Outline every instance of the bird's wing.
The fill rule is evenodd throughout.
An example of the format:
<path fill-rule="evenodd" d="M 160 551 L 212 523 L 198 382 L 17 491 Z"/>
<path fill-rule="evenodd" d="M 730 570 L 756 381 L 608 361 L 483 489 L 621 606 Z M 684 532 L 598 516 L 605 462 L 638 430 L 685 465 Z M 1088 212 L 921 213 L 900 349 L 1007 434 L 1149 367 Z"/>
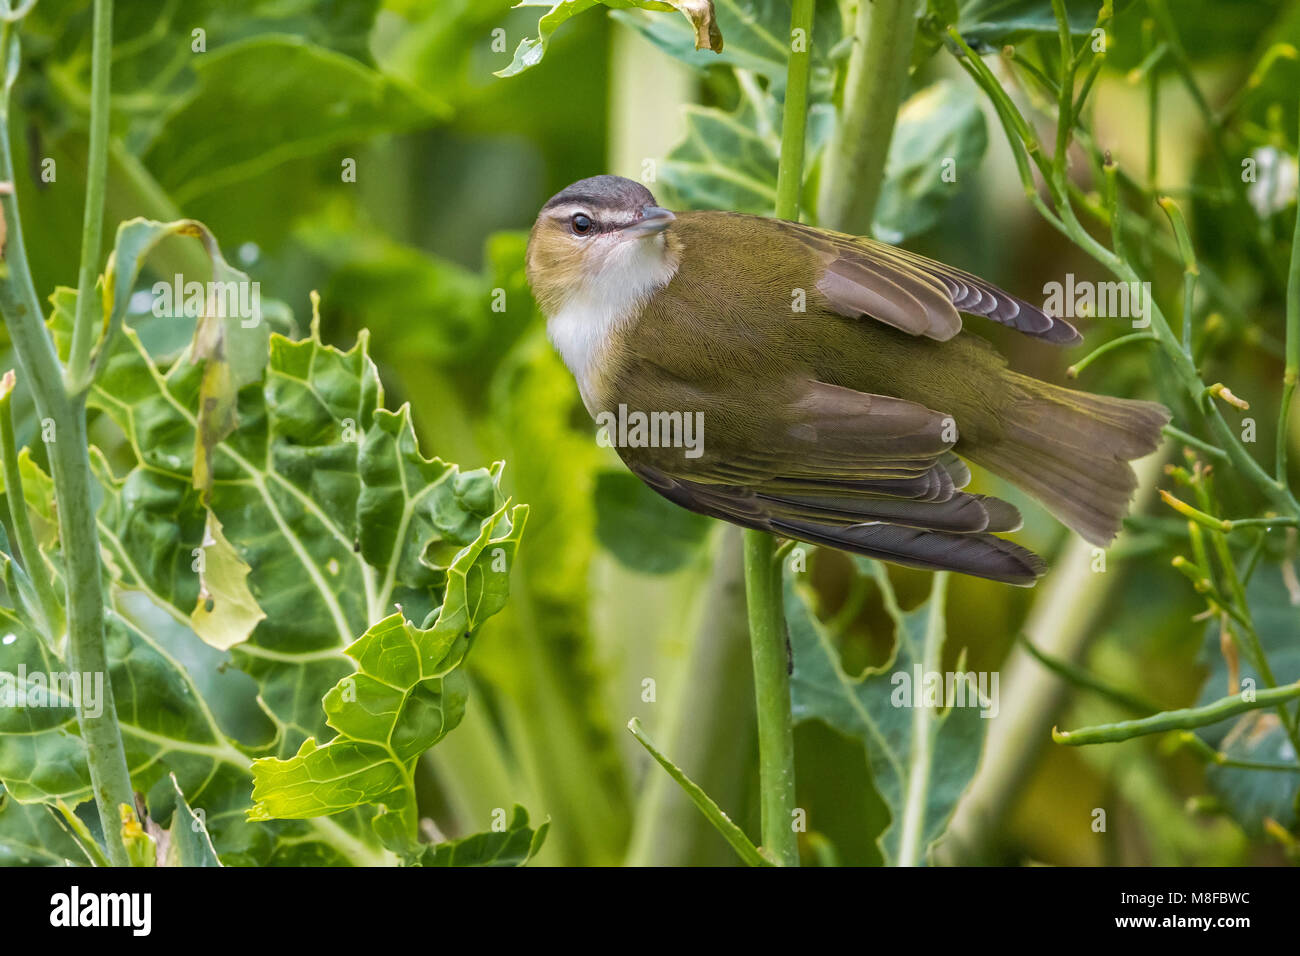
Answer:
<path fill-rule="evenodd" d="M 961 331 L 961 312 L 979 315 L 1055 344 L 1070 345 L 1082 340 L 1075 327 L 975 276 L 895 246 L 782 220 L 778 225 L 814 252 L 826 267 L 817 287 L 837 312 L 852 317 L 866 315 L 914 335 L 923 335 L 943 342 Z"/>
<path fill-rule="evenodd" d="M 654 464 L 625 453 L 627 465 L 654 490 L 687 509 L 783 536 L 925 569 L 948 569 L 1014 584 L 1031 584 L 1046 568 L 1036 555 L 991 533 L 1018 529 L 1020 513 L 1004 501 L 961 491 L 971 475 L 951 451 L 948 417 L 921 405 L 885 396 L 867 394 L 811 381 L 790 407 L 789 426 L 765 433 L 762 448 L 729 449 L 704 465 L 670 474 L 660 457 Z"/>

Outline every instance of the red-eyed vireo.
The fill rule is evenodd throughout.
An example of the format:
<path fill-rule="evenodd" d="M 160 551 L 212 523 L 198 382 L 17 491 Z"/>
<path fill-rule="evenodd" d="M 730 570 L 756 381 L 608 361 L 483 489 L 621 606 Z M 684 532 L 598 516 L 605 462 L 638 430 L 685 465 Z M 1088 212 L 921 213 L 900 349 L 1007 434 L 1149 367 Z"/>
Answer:
<path fill-rule="evenodd" d="M 1170 415 L 1162 405 L 1075 392 L 1014 372 L 987 342 L 962 328 L 961 312 L 979 315 L 1055 344 L 1081 341 L 1073 326 L 969 274 L 890 245 L 789 222 L 724 212 L 669 212 L 640 184 L 620 177 L 599 176 L 574 183 L 545 204 L 530 235 L 526 272 L 553 342 L 575 377 L 587 410 L 607 428 L 621 458 L 649 487 L 687 509 L 778 535 L 924 569 L 948 569 L 1018 585 L 1029 585 L 1046 570 L 1039 556 L 993 533 L 1017 530 L 1021 515 L 1005 501 L 961 491 L 971 477 L 963 457 L 1016 484 L 1089 542 L 1105 546 L 1117 532 L 1137 482 L 1128 461 L 1154 451 Z"/>

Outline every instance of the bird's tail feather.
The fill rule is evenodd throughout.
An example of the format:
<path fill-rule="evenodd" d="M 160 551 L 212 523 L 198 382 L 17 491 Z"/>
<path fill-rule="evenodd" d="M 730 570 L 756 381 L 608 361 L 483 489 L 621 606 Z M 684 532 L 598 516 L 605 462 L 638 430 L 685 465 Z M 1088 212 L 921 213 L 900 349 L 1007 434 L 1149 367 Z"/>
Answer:
<path fill-rule="evenodd" d="M 1129 462 L 1153 452 L 1160 443 L 1161 428 L 1171 420 L 1168 410 L 1158 403 L 1117 398 L 1073 391 L 1016 374 L 1015 383 L 1024 396 L 1007 412 L 1004 438 L 995 442 L 985 442 L 969 450 L 957 447 L 960 454 L 1021 488 L 1045 506 L 1052 514 L 1091 543 L 1104 547 L 1116 536 L 1138 482 Z"/>

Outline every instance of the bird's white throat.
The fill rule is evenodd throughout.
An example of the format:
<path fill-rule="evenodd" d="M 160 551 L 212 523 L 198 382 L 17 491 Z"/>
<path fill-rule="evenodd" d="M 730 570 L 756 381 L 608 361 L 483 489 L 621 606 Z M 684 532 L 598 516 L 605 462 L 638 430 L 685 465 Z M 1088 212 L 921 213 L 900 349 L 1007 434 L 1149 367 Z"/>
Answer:
<path fill-rule="evenodd" d="M 574 289 L 557 311 L 548 316 L 548 336 L 576 380 L 585 405 L 594 416 L 600 398 L 605 355 L 612 338 L 635 322 L 652 296 L 671 281 L 679 263 L 666 247 L 664 236 L 660 234 L 641 240 L 619 242 L 604 255 L 597 270 Z"/>

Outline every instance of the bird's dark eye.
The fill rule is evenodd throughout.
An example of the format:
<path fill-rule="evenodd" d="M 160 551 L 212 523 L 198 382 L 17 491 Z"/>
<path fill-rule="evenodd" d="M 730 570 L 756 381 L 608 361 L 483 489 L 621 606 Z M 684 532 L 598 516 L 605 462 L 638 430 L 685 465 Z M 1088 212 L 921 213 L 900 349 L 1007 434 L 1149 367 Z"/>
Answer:
<path fill-rule="evenodd" d="M 573 216 L 571 220 L 571 227 L 574 233 L 580 235 L 586 235 L 592 230 L 594 223 L 588 216 L 578 213 Z"/>

